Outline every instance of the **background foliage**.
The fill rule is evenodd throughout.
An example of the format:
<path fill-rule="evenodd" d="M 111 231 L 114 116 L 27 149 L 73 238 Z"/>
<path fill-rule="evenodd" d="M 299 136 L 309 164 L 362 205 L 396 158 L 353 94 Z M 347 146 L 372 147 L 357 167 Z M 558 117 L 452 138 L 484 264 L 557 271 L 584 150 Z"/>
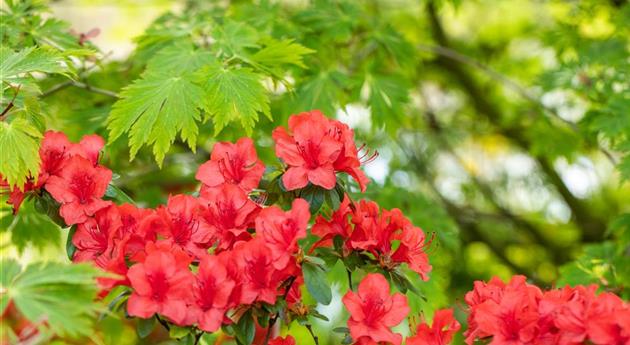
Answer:
<path fill-rule="evenodd" d="M 365 169 L 373 180 L 368 196 L 387 208 L 398 207 L 419 226 L 437 236 L 430 252 L 434 270 L 428 282 L 413 281 L 423 297 L 411 296 L 412 310 L 430 317 L 435 309 L 457 304 L 474 280 L 522 273 L 541 286 L 596 283 L 628 300 L 630 280 L 630 101 L 630 6 L 625 0 L 548 1 L 378 1 L 254 1 L 157 3 L 169 7 L 134 40 L 135 48 L 127 57 L 100 49 L 90 33 L 71 32 L 72 24 L 55 18 L 43 1 L 11 1 L 2 3 L 0 77 L 2 81 L 0 136 L 0 173 L 18 186 L 38 170 L 38 144 L 44 129 L 62 130 L 74 140 L 95 132 L 109 139 L 104 161 L 118 176 L 113 183 L 142 206 L 163 204 L 170 193 L 195 191 L 194 170 L 207 159 L 213 143 L 252 134 L 264 161 L 272 158 L 271 128 L 285 123 L 290 114 L 317 108 L 352 125 L 361 141 L 381 155 Z M 158 332 L 143 340 L 137 337 L 133 324 L 119 314 L 107 315 L 89 302 L 96 292 L 87 283 L 95 274 L 85 267 L 64 265 L 66 232 L 41 213 L 46 208 L 31 201 L 14 217 L 3 203 L 1 217 L 2 258 L 16 257 L 25 268 L 12 261 L 2 261 L 2 287 L 23 298 L 14 302 L 26 318 L 35 318 L 39 310 L 66 310 L 64 287 L 73 286 L 77 308 L 48 321 L 58 334 L 46 338 L 68 343 L 72 337 L 89 335 L 95 343 L 117 344 L 159 341 L 165 337 Z M 332 305 L 320 311 L 337 323 L 344 318 L 337 293 Z M 328 276 L 339 288 L 346 284 L 344 271 L 338 266 Z M 323 343 L 336 343 L 328 331 L 330 323 L 316 323 Z M 288 331 L 307 340 L 305 331 L 296 326 Z M 9 334 L 10 318 L 3 318 L 2 333 Z M 29 283 L 29 279 L 43 274 L 54 278 Z M 42 294 L 61 298 L 37 303 Z M 25 264 L 43 257 L 52 263 Z M 120 11 L 135 4 L 120 2 Z"/>

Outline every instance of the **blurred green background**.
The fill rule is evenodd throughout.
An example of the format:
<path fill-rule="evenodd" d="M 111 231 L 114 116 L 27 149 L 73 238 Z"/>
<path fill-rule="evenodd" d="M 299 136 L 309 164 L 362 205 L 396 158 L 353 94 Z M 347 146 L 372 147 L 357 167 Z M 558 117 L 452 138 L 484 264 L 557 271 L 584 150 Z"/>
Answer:
<path fill-rule="evenodd" d="M 409 294 L 413 311 L 429 318 L 437 308 L 455 307 L 457 316 L 463 321 L 463 296 L 475 280 L 524 274 L 541 287 L 594 283 L 628 298 L 630 231 L 630 185 L 623 179 L 630 177 L 630 66 L 630 6 L 625 0 L 543 1 L 502 0 L 376 1 L 223 1 L 219 2 L 171 1 L 90 1 L 50 1 L 51 15 L 69 22 L 76 33 L 98 28 L 101 34 L 91 40 L 104 55 L 103 64 L 89 75 L 90 84 L 116 92 L 139 76 L 154 51 L 136 48 L 134 42 L 159 16 L 170 12 L 180 14 L 180 22 L 208 8 L 219 8 L 218 13 L 279 37 L 288 37 L 316 52 L 304 58 L 307 69 L 291 74 L 291 92 L 270 84 L 273 122 L 262 117 L 253 134 L 263 161 L 274 162 L 270 130 L 285 123 L 290 114 L 317 108 L 355 128 L 357 142 L 379 152 L 378 159 L 363 167 L 372 181 L 365 196 L 388 208 L 398 207 L 418 226 L 437 237 L 429 249 L 433 270 L 430 281 L 422 282 L 410 275 L 424 296 Z M 114 182 L 140 204 L 151 207 L 164 203 L 170 193 L 191 192 L 198 188 L 194 176 L 197 166 L 208 159 L 214 141 L 235 140 L 244 134 L 241 128 L 232 125 L 215 135 L 210 122 L 201 125 L 197 153 L 176 140 L 160 170 L 146 147 L 131 163 L 125 137 L 107 145 L 104 164 L 121 176 Z M 65 131 L 74 141 L 88 133 L 108 134 L 104 124 L 113 102 L 112 98 L 69 87 L 46 99 L 47 127 Z M 65 233 L 35 213 L 27 203 L 19 221 L 5 214 L 6 230 L 0 234 L 3 255 L 18 256 L 23 263 L 39 259 L 65 260 Z M 108 318 L 100 324 L 106 344 L 136 344 L 134 324 Z M 320 310 L 331 318 L 331 323 L 316 322 L 323 343 L 340 343 L 328 330 L 345 322 L 339 293 L 333 303 Z M 345 291 L 345 272 L 338 266 L 329 275 L 338 291 Z M 294 324 L 287 330 L 299 337 L 299 345 L 312 343 L 304 328 Z M 60 80 L 45 81 L 51 87 Z M 398 330 L 408 333 L 406 323 Z"/>

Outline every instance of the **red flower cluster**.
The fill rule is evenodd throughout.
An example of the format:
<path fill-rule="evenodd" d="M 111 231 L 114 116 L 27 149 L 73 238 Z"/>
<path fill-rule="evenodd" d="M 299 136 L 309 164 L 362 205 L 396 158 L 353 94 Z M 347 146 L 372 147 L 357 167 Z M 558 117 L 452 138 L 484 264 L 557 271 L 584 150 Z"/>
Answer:
<path fill-rule="evenodd" d="M 319 246 L 330 246 L 336 236 L 341 236 L 345 243 L 346 250 L 364 251 L 372 254 L 378 261 L 381 267 L 388 269 L 392 269 L 405 262 L 412 270 L 421 275 L 423 280 L 428 280 L 428 273 L 432 270 L 425 249 L 431 242 L 425 242 L 425 234 L 421 229 L 413 225 L 402 213 L 399 209 L 385 210 L 380 210 L 378 204 L 372 201 L 361 200 L 357 203 L 351 203 L 346 195 L 338 210 L 334 212 L 329 220 L 322 216 L 318 216 L 312 229 L 312 233 L 320 237 Z M 395 249 L 394 243 L 400 243 Z"/>
<path fill-rule="evenodd" d="M 68 225 L 85 222 L 87 218 L 94 215 L 97 211 L 106 207 L 112 203 L 101 200 L 112 177 L 112 172 L 104 167 L 98 164 L 99 154 L 104 145 L 103 139 L 95 135 L 84 136 L 78 144 L 71 143 L 65 134 L 48 130 L 44 135 L 39 152 L 41 163 L 39 176 L 29 178 L 23 189 L 13 188 L 0 175 L 0 188 L 9 190 L 9 196 L 8 203 L 13 206 L 14 213 L 17 212 L 27 193 L 32 192 L 39 192 L 42 188 L 49 192 L 61 205 L 60 214 Z"/>
<path fill-rule="evenodd" d="M 126 307 L 129 315 L 145 318 L 158 314 L 180 326 L 194 325 L 203 331 L 212 332 L 233 321 L 227 312 L 242 310 L 265 303 L 272 305 L 283 295 L 290 308 L 300 306 L 300 285 L 304 283 L 301 270 L 303 253 L 297 241 L 307 237 L 307 229 L 311 216 L 309 203 L 303 199 L 294 199 L 289 210 L 261 204 L 262 198 L 253 199 L 249 194 L 265 192 L 258 189 L 266 168 L 258 157 L 252 140 L 244 137 L 235 143 L 223 142 L 215 144 L 209 161 L 200 166 L 196 177 L 202 184 L 198 197 L 183 194 L 170 196 L 167 203 L 155 209 L 144 209 L 128 204 L 118 205 L 103 198 L 113 173 L 98 163 L 99 154 L 105 143 L 99 136 L 86 136 L 77 144 L 70 142 L 64 134 L 50 131 L 45 134 L 41 148 L 41 171 L 37 179 L 30 179 L 23 190 L 10 189 L 10 201 L 16 212 L 26 193 L 41 194 L 46 191 L 59 203 L 61 215 L 66 225 L 75 227 L 73 262 L 92 262 L 104 270 L 118 274 L 119 278 L 106 277 L 98 280 L 105 294 L 117 284 L 132 288 Z M 275 129 L 276 153 L 287 165 L 282 174 L 285 190 L 293 190 L 306 187 L 309 183 L 330 190 L 337 184 L 337 173 L 343 172 L 353 176 L 364 191 L 368 179 L 360 169 L 362 159 L 353 140 L 353 131 L 346 125 L 327 118 L 317 111 L 292 116 L 289 121 L 291 135 L 282 128 Z M 361 221 L 364 205 L 378 206 L 361 202 L 353 219 L 355 227 L 350 248 L 373 252 L 397 262 L 407 262 L 414 267 L 427 267 L 426 256 L 421 252 L 421 264 L 414 257 L 421 248 L 405 240 L 408 231 L 418 231 L 420 238 L 424 238 L 419 229 L 414 227 L 396 210 Z M 389 237 L 366 240 L 365 236 L 375 236 L 380 231 L 386 231 Z M 295 340 L 289 337 L 285 339 L 274 339 L 271 343 L 294 344 Z M 406 243 L 392 252 L 392 240 Z M 399 308 L 401 296 L 396 295 L 394 307 Z M 352 206 L 345 200 L 340 213 Z M 361 238 L 361 243 L 355 243 L 355 237 Z M 385 322 L 391 326 L 393 319 Z"/>
<path fill-rule="evenodd" d="M 467 343 L 472 344 L 479 339 L 491 339 L 491 345 L 531 344 L 547 344 L 574 345 L 588 343 L 600 345 L 609 345 L 630 344 L 630 305 L 611 293 L 596 294 L 597 286 L 579 286 L 574 288 L 568 287 L 543 292 L 538 287 L 528 284 L 524 276 L 514 276 L 507 285 L 496 277 L 487 283 L 476 281 L 473 291 L 467 293 L 465 299 L 470 309 L 468 320 L 469 328 L 465 333 Z"/>

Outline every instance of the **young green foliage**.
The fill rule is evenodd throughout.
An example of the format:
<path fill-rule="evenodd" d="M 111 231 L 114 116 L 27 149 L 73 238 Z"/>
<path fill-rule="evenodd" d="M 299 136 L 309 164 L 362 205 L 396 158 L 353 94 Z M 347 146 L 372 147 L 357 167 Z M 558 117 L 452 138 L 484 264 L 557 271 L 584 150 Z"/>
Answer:
<path fill-rule="evenodd" d="M 89 264 L 68 265 L 54 262 L 46 263 L 35 263 L 22 268 L 16 261 L 3 259 L 1 263 L 2 271 L 1 286 L 3 293 L 0 297 L 0 310 L 4 311 L 9 302 L 13 302 L 18 310 L 29 320 L 36 324 L 41 324 L 44 319 L 54 333 L 71 337 L 82 336 L 88 336 L 92 333 L 91 326 L 95 314 L 100 310 L 100 306 L 93 302 L 97 292 L 95 280 L 99 272 Z"/>

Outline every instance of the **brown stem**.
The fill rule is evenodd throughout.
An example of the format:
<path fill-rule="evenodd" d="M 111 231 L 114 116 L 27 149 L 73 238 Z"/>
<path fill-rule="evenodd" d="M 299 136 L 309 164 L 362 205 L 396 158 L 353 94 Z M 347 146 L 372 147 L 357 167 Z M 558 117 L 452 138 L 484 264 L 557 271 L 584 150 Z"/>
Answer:
<path fill-rule="evenodd" d="M 19 93 L 21 86 L 22 85 L 18 85 L 16 89 L 15 87 L 15 92 L 11 100 L 6 107 L 2 112 L 0 115 L 0 121 L 4 121 L 5 120 L 8 113 L 14 106 L 14 103 L 18 93 Z"/>

